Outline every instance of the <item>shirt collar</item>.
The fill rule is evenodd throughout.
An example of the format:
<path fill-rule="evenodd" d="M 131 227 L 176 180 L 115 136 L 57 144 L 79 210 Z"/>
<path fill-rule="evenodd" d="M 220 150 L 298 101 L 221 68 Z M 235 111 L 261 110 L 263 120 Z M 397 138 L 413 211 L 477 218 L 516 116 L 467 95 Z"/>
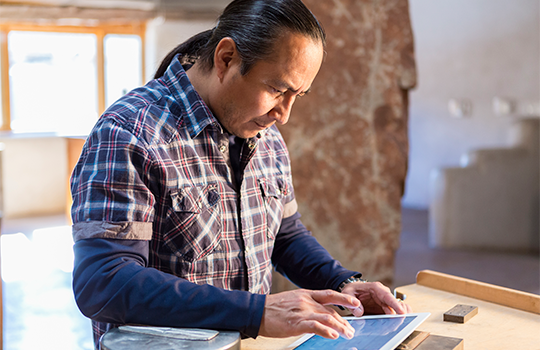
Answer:
<path fill-rule="evenodd" d="M 226 131 L 196 91 L 190 81 L 184 69 L 179 60 L 179 54 L 173 58 L 173 59 L 164 75 L 164 80 L 172 93 L 175 100 L 182 104 L 185 112 L 183 118 L 189 133 L 193 139 L 205 128 L 210 125 L 214 125 L 220 128 L 222 133 Z M 256 136 L 247 140 L 249 144 L 256 144 L 258 140 L 265 136 L 267 130 L 263 130 Z"/>
<path fill-rule="evenodd" d="M 164 75 L 164 82 L 169 88 L 175 100 L 183 106 L 183 110 L 182 121 L 184 122 L 191 137 L 194 138 L 209 125 L 219 125 L 217 120 L 208 107 L 194 88 L 189 79 L 177 56 L 175 56 Z"/>

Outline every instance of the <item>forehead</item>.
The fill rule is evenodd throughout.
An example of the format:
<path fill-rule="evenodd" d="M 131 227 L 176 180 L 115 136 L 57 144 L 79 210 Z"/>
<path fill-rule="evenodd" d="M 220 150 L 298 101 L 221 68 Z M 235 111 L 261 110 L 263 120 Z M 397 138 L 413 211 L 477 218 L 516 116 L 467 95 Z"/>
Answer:
<path fill-rule="evenodd" d="M 268 58 L 257 62 L 247 74 L 257 75 L 270 82 L 276 83 L 285 81 L 286 83 L 291 84 L 291 88 L 297 89 L 306 84 L 310 85 L 317 73 L 322 62 L 323 54 L 323 47 L 321 42 L 301 34 L 286 32 L 277 40 L 272 52 Z"/>

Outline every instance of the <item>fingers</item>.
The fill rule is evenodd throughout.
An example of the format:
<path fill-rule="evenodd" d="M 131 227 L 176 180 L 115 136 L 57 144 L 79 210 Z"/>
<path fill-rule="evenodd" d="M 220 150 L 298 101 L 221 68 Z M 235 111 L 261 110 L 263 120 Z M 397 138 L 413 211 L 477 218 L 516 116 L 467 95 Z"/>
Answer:
<path fill-rule="evenodd" d="M 361 305 L 359 300 L 355 297 L 350 295 L 329 290 L 324 290 L 320 291 L 312 291 L 312 296 L 314 300 L 323 305 L 329 305 L 331 304 L 335 305 L 339 305 L 350 308 L 356 308 Z"/>
<path fill-rule="evenodd" d="M 344 306 L 350 309 L 355 316 L 361 316 L 365 313 L 405 314 L 413 311 L 409 306 L 395 298 L 387 287 L 378 282 L 371 283 L 352 283 L 346 286 L 341 293 L 329 290 L 318 291 L 298 290 L 269 295 L 267 296 L 259 333 L 260 335 L 274 337 L 283 337 L 299 335 L 305 333 L 313 333 L 326 338 L 335 339 L 342 335 L 347 338 L 353 338 L 355 329 L 334 310 L 326 306 L 331 304 Z"/>
<path fill-rule="evenodd" d="M 408 306 L 400 300 L 396 299 L 390 289 L 382 284 L 376 281 L 373 291 L 371 293 L 382 309 L 385 314 L 404 314 L 409 312 Z"/>
<path fill-rule="evenodd" d="M 363 316 L 364 313 L 364 309 L 362 305 L 359 307 L 354 309 L 350 309 L 351 313 L 352 311 L 353 316 L 359 317 Z"/>
<path fill-rule="evenodd" d="M 402 302 L 406 309 L 406 313 L 412 313 L 413 311 L 412 307 L 404 302 Z"/>
<path fill-rule="evenodd" d="M 310 320 L 306 320 L 306 326 L 309 330 L 305 333 L 314 333 L 327 338 L 336 339 L 341 335 L 349 339 L 353 337 L 355 332 L 353 327 L 333 310 L 328 309 L 329 313 L 328 314 L 320 313 L 314 314 Z"/>
<path fill-rule="evenodd" d="M 412 312 L 412 308 L 408 305 L 399 300 L 394 297 L 389 288 L 378 282 L 369 282 L 367 283 L 350 283 L 343 289 L 342 293 L 352 295 L 359 299 L 361 303 L 361 305 L 355 309 L 351 308 L 350 309 L 354 316 L 362 316 L 364 313 L 377 314 L 383 313 L 388 314 L 403 314 Z"/>
<path fill-rule="evenodd" d="M 354 316 L 361 317 L 364 313 L 364 308 L 361 302 L 354 296 L 344 293 L 340 293 L 329 291 L 319 291 L 318 293 L 325 293 L 328 295 L 318 295 L 314 297 L 319 299 L 321 302 L 326 299 L 325 305 L 331 304 L 343 306 L 348 308 L 352 312 Z M 345 299 L 334 299 L 338 296 L 345 296 Z M 327 300 L 334 300 L 330 302 Z"/>
<path fill-rule="evenodd" d="M 329 304 L 342 303 L 348 305 L 358 305 L 360 302 L 349 296 L 344 296 L 339 293 L 332 291 L 316 291 L 296 290 L 267 296 L 259 333 L 260 335 L 274 337 L 284 337 L 298 335 L 305 333 L 314 333 L 327 338 L 334 339 L 338 338 L 340 334 L 350 339 L 354 334 L 354 328 L 334 310 L 324 305 Z"/>
<path fill-rule="evenodd" d="M 386 293 L 385 289 L 382 296 L 382 306 L 386 314 L 404 314 L 412 311 L 410 307 L 401 300 L 395 298 L 392 294 L 388 288 Z"/>
<path fill-rule="evenodd" d="M 311 291 L 311 298 L 319 305 L 314 313 L 313 312 L 307 320 L 307 325 L 312 329 L 306 332 L 314 333 L 327 338 L 336 339 L 341 335 L 349 339 L 354 336 L 354 328 L 334 310 L 323 306 L 331 304 L 348 306 L 360 304 L 358 300 L 349 296 L 344 296 L 339 293 L 329 290 L 323 291 Z"/>

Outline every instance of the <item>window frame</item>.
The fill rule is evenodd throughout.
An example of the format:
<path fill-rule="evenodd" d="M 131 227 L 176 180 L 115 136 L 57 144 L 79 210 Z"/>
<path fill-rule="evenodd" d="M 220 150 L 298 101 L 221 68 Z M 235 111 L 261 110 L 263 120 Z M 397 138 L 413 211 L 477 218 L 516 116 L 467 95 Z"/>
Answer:
<path fill-rule="evenodd" d="M 42 25 L 34 23 L 22 23 L 18 22 L 0 23 L 0 52 L 1 58 L 0 77 L 1 91 L 2 113 L 2 124 L 0 127 L 0 131 L 11 131 L 11 118 L 9 68 L 10 68 L 8 45 L 8 35 L 10 31 L 56 32 L 57 33 L 73 33 L 92 34 L 96 35 L 97 53 L 97 63 L 98 113 L 101 115 L 105 110 L 106 106 L 105 87 L 105 61 L 104 42 L 105 36 L 111 34 L 136 35 L 141 38 L 141 76 L 144 81 L 145 77 L 145 43 L 146 23 L 142 21 L 120 24 L 102 24 L 94 26 L 76 25 L 60 25 L 50 24 Z M 143 80 L 139 83 L 143 84 Z"/>

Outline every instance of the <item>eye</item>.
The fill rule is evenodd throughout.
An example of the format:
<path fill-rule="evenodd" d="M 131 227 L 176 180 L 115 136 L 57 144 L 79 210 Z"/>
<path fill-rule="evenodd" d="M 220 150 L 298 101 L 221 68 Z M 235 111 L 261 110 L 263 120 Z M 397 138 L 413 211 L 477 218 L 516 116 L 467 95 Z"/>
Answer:
<path fill-rule="evenodd" d="M 275 88 L 271 86 L 270 87 L 270 88 L 273 94 L 281 96 L 281 95 L 285 94 L 286 91 L 282 91 Z"/>

